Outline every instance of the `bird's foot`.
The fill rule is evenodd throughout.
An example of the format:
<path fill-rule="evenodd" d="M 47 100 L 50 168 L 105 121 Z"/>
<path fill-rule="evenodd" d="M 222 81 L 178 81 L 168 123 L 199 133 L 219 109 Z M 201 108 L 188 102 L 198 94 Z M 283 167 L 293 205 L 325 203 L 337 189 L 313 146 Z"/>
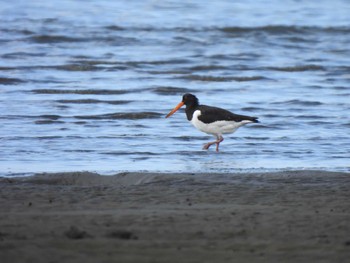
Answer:
<path fill-rule="evenodd" d="M 224 140 L 222 136 L 219 136 L 217 140 L 213 142 L 206 143 L 203 147 L 203 150 L 208 150 L 211 145 L 216 144 L 216 152 L 219 152 L 219 144 Z"/>
<path fill-rule="evenodd" d="M 209 148 L 213 143 L 206 143 L 203 147 L 202 149 L 204 150 L 208 150 Z"/>

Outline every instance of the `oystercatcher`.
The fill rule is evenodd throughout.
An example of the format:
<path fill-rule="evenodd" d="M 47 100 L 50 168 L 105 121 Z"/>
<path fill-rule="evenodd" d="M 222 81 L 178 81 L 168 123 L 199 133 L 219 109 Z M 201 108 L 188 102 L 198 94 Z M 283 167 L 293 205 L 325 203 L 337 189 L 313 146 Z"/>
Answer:
<path fill-rule="evenodd" d="M 224 139 L 222 134 L 228 134 L 233 133 L 240 127 L 246 124 L 251 123 L 258 123 L 257 117 L 253 117 L 235 114 L 227 110 L 221 108 L 203 105 L 199 104 L 199 102 L 196 96 L 188 93 L 183 95 L 182 101 L 172 110 L 169 113 L 166 117 L 167 118 L 173 114 L 184 105 L 187 105 L 185 110 L 187 118 L 195 127 L 201 131 L 216 136 L 216 141 L 206 143 L 203 147 L 206 151 L 211 145 L 216 144 L 216 151 L 219 152 L 219 145 Z"/>

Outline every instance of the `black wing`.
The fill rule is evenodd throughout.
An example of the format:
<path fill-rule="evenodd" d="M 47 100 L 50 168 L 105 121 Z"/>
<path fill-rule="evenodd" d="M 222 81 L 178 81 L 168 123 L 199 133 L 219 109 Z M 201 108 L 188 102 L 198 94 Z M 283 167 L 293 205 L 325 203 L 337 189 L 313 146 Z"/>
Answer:
<path fill-rule="evenodd" d="M 246 120 L 248 120 L 257 123 L 259 122 L 257 117 L 253 117 L 249 116 L 235 114 L 227 110 L 216 107 L 214 107 L 203 105 L 201 105 L 197 108 L 201 111 L 201 115 L 197 118 L 201 121 L 205 123 L 211 123 L 217 121 L 231 121 L 240 122 Z"/>

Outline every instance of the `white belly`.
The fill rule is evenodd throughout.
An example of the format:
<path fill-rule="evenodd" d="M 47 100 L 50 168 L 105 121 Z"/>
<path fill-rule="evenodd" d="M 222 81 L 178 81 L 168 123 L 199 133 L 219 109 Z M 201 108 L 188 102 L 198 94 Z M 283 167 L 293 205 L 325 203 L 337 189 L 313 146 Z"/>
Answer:
<path fill-rule="evenodd" d="M 197 129 L 208 134 L 216 135 L 227 134 L 235 132 L 238 128 L 248 123 L 251 123 L 251 121 L 247 120 L 239 122 L 231 121 L 218 121 L 211 123 L 206 124 L 197 119 L 200 114 L 201 114 L 199 110 L 196 110 L 193 115 L 191 122 Z"/>

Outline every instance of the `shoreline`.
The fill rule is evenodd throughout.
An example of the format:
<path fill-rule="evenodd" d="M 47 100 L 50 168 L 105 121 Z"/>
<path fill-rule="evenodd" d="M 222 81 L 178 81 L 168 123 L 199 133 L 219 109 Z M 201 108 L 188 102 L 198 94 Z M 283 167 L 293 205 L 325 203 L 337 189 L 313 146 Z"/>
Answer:
<path fill-rule="evenodd" d="M 102 176 L 95 173 L 84 172 L 39 174 L 28 177 L 0 177 L 1 200 L 0 215 L 0 254 L 3 262 L 190 262 L 347 262 L 350 256 L 350 173 L 305 170 L 263 173 L 122 173 L 111 176 Z"/>
<path fill-rule="evenodd" d="M 285 168 L 252 168 L 248 169 L 242 168 L 232 169 L 234 168 L 220 169 L 213 169 L 208 172 L 200 170 L 193 171 L 175 170 L 98 170 L 94 169 L 88 170 L 59 170 L 57 169 L 49 171 L 45 170 L 33 171 L 35 172 L 24 171 L 0 173 L 0 178 L 24 178 L 41 175 L 69 174 L 80 173 L 85 174 L 94 174 L 102 176 L 116 176 L 120 174 L 160 174 L 164 175 L 181 174 L 218 174 L 216 175 L 225 174 L 272 174 L 277 173 L 300 172 L 315 172 L 313 171 L 324 173 L 350 173 L 350 167 L 335 167 L 331 168 L 327 167 L 287 167 Z"/>

